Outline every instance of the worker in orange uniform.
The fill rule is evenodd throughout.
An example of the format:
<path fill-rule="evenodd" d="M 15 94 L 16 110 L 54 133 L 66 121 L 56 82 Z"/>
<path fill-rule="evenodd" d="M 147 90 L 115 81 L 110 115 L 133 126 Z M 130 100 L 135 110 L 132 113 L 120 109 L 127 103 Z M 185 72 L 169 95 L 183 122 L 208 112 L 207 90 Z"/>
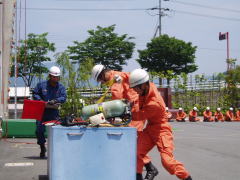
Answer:
<path fill-rule="evenodd" d="M 206 109 L 203 113 L 204 118 L 203 121 L 206 122 L 211 122 L 215 119 L 212 117 L 212 112 L 210 111 L 210 107 L 206 107 Z"/>
<path fill-rule="evenodd" d="M 221 108 L 217 108 L 217 110 L 214 115 L 215 119 L 215 122 L 221 121 L 224 122 L 224 116 L 221 111 Z"/>
<path fill-rule="evenodd" d="M 177 113 L 176 120 L 176 121 L 181 122 L 185 122 L 186 114 L 181 107 L 180 107 Z"/>
<path fill-rule="evenodd" d="M 175 174 L 179 179 L 186 180 L 192 180 L 192 179 L 189 173 L 185 168 L 183 164 L 175 159 L 173 153 L 174 146 L 173 139 L 173 134 L 171 125 L 169 124 L 165 107 L 165 104 L 159 92 L 156 87 L 153 83 L 149 82 L 149 75 L 145 70 L 141 69 L 136 69 L 130 73 L 130 87 L 134 89 L 139 95 L 139 107 L 138 111 L 133 112 L 132 115 L 134 120 L 138 120 L 141 118 L 142 119 L 146 119 L 148 122 L 141 135 L 139 136 L 137 146 L 137 180 L 142 180 L 142 174 L 144 162 L 143 159 L 148 152 L 155 146 L 157 146 L 157 148 L 160 153 L 161 161 L 164 168 L 171 174 Z M 153 180 L 153 178 L 144 178 L 148 180 Z"/>
<path fill-rule="evenodd" d="M 236 121 L 240 121 L 240 107 L 239 107 L 236 113 L 235 121 L 236 119 Z"/>
<path fill-rule="evenodd" d="M 172 113 L 170 112 L 169 111 L 168 107 L 166 107 L 167 116 L 168 118 L 168 122 L 173 122 L 172 117 Z"/>
<path fill-rule="evenodd" d="M 197 107 L 194 107 L 193 110 L 192 109 L 189 113 L 189 121 L 194 122 L 200 121 L 200 118 L 196 117 L 198 116 L 197 110 L 198 111 Z"/>
<path fill-rule="evenodd" d="M 233 113 L 233 109 L 231 106 L 228 111 L 226 113 L 225 117 L 225 121 L 234 121 L 235 120 L 234 111 Z"/>
<path fill-rule="evenodd" d="M 100 65 L 95 65 L 92 70 L 92 75 L 93 79 L 103 84 L 107 84 L 109 82 L 114 79 L 115 83 L 110 87 L 113 101 L 115 99 L 126 99 L 132 103 L 133 104 L 134 104 L 132 108 L 132 112 L 138 109 L 138 103 L 133 103 L 138 100 L 138 95 L 134 90 L 129 87 L 129 77 L 130 73 L 125 72 L 115 71 L 108 69 L 104 66 L 99 64 Z M 153 177 L 157 176 L 158 172 L 157 168 L 152 164 L 150 157 L 146 155 L 144 158 L 144 162 L 147 173 L 146 172 L 146 177 L 155 178 Z M 135 121 L 132 120 L 129 126 L 134 127 L 137 129 L 137 133 L 139 137 L 141 135 L 145 122 L 145 120 L 140 117 Z"/>

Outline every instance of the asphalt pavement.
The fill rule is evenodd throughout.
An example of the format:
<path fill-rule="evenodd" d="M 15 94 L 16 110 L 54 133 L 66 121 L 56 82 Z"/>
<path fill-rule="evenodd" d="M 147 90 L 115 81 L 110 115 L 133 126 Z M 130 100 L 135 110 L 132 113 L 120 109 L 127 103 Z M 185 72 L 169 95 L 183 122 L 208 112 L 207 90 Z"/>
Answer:
<path fill-rule="evenodd" d="M 176 159 L 182 162 L 190 173 L 194 180 L 240 180 L 240 123 L 236 122 L 188 122 L 171 122 L 174 133 L 175 150 L 174 153 Z M 28 138 L 12 138 L 4 139 L 4 138 L 0 140 L 0 180 L 47 180 L 47 159 L 39 159 L 39 147 L 36 143 L 36 139 Z M 155 147 L 150 153 L 153 164 L 159 169 L 159 175 L 153 180 L 177 180 L 176 176 L 170 174 L 162 167 L 159 153 Z"/>
<path fill-rule="evenodd" d="M 184 122 L 180 123 L 174 122 L 172 124 L 174 131 L 174 135 L 175 149 L 174 154 L 176 159 L 182 162 L 190 173 L 193 179 L 194 180 L 240 180 L 240 123 L 236 122 Z M 169 174 L 162 166 L 160 161 L 160 157 L 156 148 L 151 151 L 150 155 L 154 164 L 158 167 L 159 175 L 153 180 L 177 180 L 176 176 Z"/>

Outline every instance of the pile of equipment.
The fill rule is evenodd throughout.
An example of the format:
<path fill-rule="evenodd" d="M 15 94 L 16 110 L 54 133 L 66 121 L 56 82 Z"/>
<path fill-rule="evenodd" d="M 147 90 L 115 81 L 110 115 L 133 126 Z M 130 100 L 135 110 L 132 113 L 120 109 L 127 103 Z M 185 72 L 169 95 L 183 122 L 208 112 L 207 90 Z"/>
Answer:
<path fill-rule="evenodd" d="M 77 118 L 73 115 L 71 116 L 67 116 L 59 120 L 61 125 L 66 126 L 84 125 L 91 126 L 109 126 L 107 125 L 114 126 L 123 126 L 129 124 L 131 121 L 131 107 L 130 103 L 126 100 L 111 100 L 113 101 L 102 102 L 102 103 L 85 106 L 83 107 L 81 115 L 81 118 Z"/>

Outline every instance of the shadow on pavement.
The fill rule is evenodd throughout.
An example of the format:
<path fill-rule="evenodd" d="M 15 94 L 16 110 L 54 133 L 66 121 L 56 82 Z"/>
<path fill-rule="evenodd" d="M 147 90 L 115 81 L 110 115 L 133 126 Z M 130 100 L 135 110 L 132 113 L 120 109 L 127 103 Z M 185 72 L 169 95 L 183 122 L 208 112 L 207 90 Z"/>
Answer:
<path fill-rule="evenodd" d="M 47 158 L 48 157 L 41 158 L 38 156 L 29 156 L 27 157 L 23 157 L 26 159 L 40 160 L 46 160 Z"/>
<path fill-rule="evenodd" d="M 48 180 L 48 175 L 39 175 L 39 180 Z"/>

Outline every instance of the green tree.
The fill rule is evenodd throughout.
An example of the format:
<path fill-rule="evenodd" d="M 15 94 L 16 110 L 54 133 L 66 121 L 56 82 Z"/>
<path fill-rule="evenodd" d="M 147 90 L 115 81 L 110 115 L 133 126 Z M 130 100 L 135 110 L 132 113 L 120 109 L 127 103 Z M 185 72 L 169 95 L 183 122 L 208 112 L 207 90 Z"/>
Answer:
<path fill-rule="evenodd" d="M 31 87 L 31 85 L 35 77 L 39 77 L 44 73 L 48 72 L 48 68 L 46 68 L 42 62 L 51 61 L 51 57 L 48 57 L 48 53 L 52 51 L 53 53 L 55 50 L 54 43 L 50 43 L 47 39 L 47 37 L 48 33 L 39 34 L 39 35 L 31 33 L 27 35 L 29 37 L 25 40 L 21 40 L 20 42 L 20 46 L 18 50 L 17 59 L 17 68 L 18 66 L 17 73 L 18 71 L 17 76 L 23 79 L 24 82 L 26 86 Z M 11 68 L 11 76 L 14 76 L 14 71 L 15 69 L 13 65 Z"/>
<path fill-rule="evenodd" d="M 168 83 L 170 78 L 176 77 L 173 75 L 179 75 L 183 72 L 187 74 L 193 72 L 197 70 L 197 66 L 195 63 L 195 58 L 196 46 L 192 46 L 192 43 L 189 42 L 187 43 L 181 40 L 179 40 L 173 37 L 169 37 L 168 35 L 162 35 L 162 36 L 152 39 L 150 43 L 147 43 L 147 49 L 142 50 L 138 50 L 139 54 L 139 58 L 137 60 L 142 67 L 147 69 L 149 71 L 163 74 L 164 76 L 168 78 Z M 169 72 L 172 72 L 170 77 Z M 160 83 L 161 85 L 161 80 Z"/>
<path fill-rule="evenodd" d="M 225 80 L 226 73 L 219 73 L 216 75 L 216 79 L 220 81 L 223 80 Z"/>
<path fill-rule="evenodd" d="M 224 101 L 228 103 L 225 105 L 237 107 L 240 105 L 240 91 L 239 87 L 240 83 L 240 66 L 236 66 L 236 68 L 228 71 L 228 72 L 225 78 L 227 85 L 227 87 L 225 91 L 226 92 L 224 97 L 225 97 Z"/>
<path fill-rule="evenodd" d="M 82 88 L 89 87 L 87 88 L 91 87 L 89 80 L 90 80 L 91 76 L 91 71 L 94 65 L 93 59 L 89 58 L 86 58 L 80 65 L 78 62 L 72 61 L 70 60 L 68 51 L 63 51 L 65 52 L 55 54 L 56 62 L 62 69 L 62 76 L 63 80 L 62 80 L 67 87 L 69 86 L 71 82 L 69 78 L 71 75 L 72 74 L 73 79 L 74 77 L 74 82 L 73 82 L 76 87 L 77 88 L 81 87 Z"/>
<path fill-rule="evenodd" d="M 88 30 L 89 36 L 84 42 L 74 41 L 74 46 L 68 46 L 68 48 L 70 59 L 79 61 L 80 64 L 86 60 L 86 58 L 93 58 L 95 63 L 100 63 L 111 69 L 122 70 L 122 65 L 127 65 L 126 60 L 131 58 L 132 56 L 135 45 L 134 43 L 129 41 L 134 37 L 130 37 L 126 34 L 120 36 L 114 32 L 116 26 L 114 25 L 108 27 L 102 28 L 104 27 L 97 26 L 97 30 Z"/>
<path fill-rule="evenodd" d="M 77 116 L 80 116 L 82 107 L 83 107 L 85 99 L 80 95 L 79 86 L 84 87 L 85 83 L 89 84 L 88 80 L 89 80 L 91 75 L 90 73 L 93 66 L 93 60 L 88 58 L 89 59 L 86 59 L 84 63 L 82 63 L 80 67 L 75 66 L 75 64 L 71 61 L 70 61 L 68 53 L 66 51 L 61 53 L 57 53 L 55 56 L 57 61 L 55 62 L 61 67 L 62 71 L 62 80 L 63 84 L 67 87 L 67 100 L 61 107 L 61 108 L 60 112 L 62 116 L 70 115 L 73 114 Z"/>

